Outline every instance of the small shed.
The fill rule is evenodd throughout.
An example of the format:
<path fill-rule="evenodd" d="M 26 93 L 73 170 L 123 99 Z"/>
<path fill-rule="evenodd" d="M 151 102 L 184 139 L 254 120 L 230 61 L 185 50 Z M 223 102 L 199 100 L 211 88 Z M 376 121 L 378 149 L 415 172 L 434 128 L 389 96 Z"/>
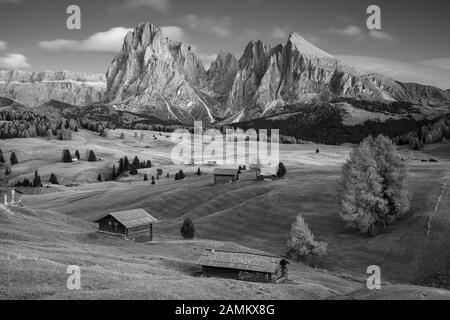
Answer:
<path fill-rule="evenodd" d="M 134 241 L 137 240 L 148 240 L 152 241 L 153 235 L 153 225 L 158 220 L 142 209 L 134 209 L 132 210 L 110 213 L 95 221 L 95 222 L 99 224 L 99 231 L 104 232 L 112 233 L 125 236 L 125 237 Z"/>
<path fill-rule="evenodd" d="M 239 178 L 239 171 L 238 169 L 228 168 L 215 168 L 214 171 L 214 184 L 218 184 L 236 182 Z"/>
<path fill-rule="evenodd" d="M 208 276 L 225 278 L 255 282 L 264 282 L 268 283 L 273 282 L 279 283 L 287 279 L 288 273 L 287 267 L 288 261 L 282 257 L 260 254 L 209 249 L 207 253 L 200 257 L 197 263 L 202 266 L 202 270 L 204 275 Z"/>

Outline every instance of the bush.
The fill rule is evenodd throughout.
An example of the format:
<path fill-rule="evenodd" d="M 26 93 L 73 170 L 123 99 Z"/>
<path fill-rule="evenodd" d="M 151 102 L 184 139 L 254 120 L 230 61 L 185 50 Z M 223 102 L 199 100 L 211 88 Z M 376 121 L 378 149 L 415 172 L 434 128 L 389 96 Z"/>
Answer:
<path fill-rule="evenodd" d="M 11 152 L 10 158 L 10 162 L 11 166 L 18 164 L 18 160 L 15 152 Z"/>
<path fill-rule="evenodd" d="M 282 178 L 286 176 L 287 171 L 283 163 L 284 162 L 280 162 L 278 167 L 277 176 L 278 178 Z"/>
<path fill-rule="evenodd" d="M 309 257 L 320 257 L 324 256 L 327 252 L 327 244 L 322 242 L 318 242 L 314 240 L 314 237 L 308 226 L 304 220 L 301 214 L 299 214 L 295 222 L 293 223 L 291 231 L 291 236 L 288 242 L 286 252 L 287 257 L 296 259 L 298 262 L 304 261 Z"/>
<path fill-rule="evenodd" d="M 178 180 L 183 180 L 185 177 L 184 172 L 181 170 L 179 170 L 179 172 L 175 174 L 175 178 L 176 182 Z"/>
<path fill-rule="evenodd" d="M 192 221 L 188 216 L 184 221 L 180 230 L 180 232 L 184 239 L 193 239 L 195 234 L 195 229 L 194 225 Z"/>
<path fill-rule="evenodd" d="M 89 154 L 88 159 L 89 162 L 93 162 L 97 161 L 96 155 L 95 154 L 93 150 L 89 150 Z"/>
<path fill-rule="evenodd" d="M 120 134 L 120 139 L 125 139 L 125 135 L 122 131 Z"/>
<path fill-rule="evenodd" d="M 62 162 L 64 163 L 68 163 L 72 162 L 72 157 L 69 150 L 68 149 L 64 149 L 62 153 Z"/>
<path fill-rule="evenodd" d="M 135 165 L 133 164 L 132 163 L 129 174 L 132 175 L 137 175 L 138 173 L 138 171 Z"/>
<path fill-rule="evenodd" d="M 405 183 L 407 172 L 405 164 L 398 155 L 392 142 L 388 137 L 379 136 L 375 139 L 369 137 L 353 150 L 343 167 L 341 183 L 341 205 L 340 216 L 349 227 L 364 233 L 374 236 L 385 229 L 387 225 L 391 224 L 406 214 L 409 209 L 409 199 Z"/>
<path fill-rule="evenodd" d="M 49 180 L 50 183 L 52 184 L 59 185 L 59 183 L 55 174 L 53 173 L 51 173 Z"/>

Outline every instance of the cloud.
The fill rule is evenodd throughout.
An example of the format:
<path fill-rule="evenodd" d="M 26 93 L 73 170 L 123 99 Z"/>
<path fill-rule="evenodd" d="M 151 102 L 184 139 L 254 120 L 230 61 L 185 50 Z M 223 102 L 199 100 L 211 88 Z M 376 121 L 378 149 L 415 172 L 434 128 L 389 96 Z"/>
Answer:
<path fill-rule="evenodd" d="M 338 58 L 352 65 L 363 72 L 368 73 L 380 73 L 403 82 L 413 82 L 428 85 L 430 85 L 444 89 L 450 88 L 450 69 L 438 69 L 433 66 L 425 66 L 422 61 L 414 63 L 407 63 L 395 60 L 366 56 L 342 55 L 337 57 Z"/>
<path fill-rule="evenodd" d="M 374 40 L 379 40 L 391 42 L 395 42 L 395 38 L 387 32 L 376 30 L 372 30 L 367 32 L 363 29 L 355 25 L 348 25 L 342 28 L 337 28 L 333 27 L 326 30 L 323 32 L 328 34 L 352 38 L 358 41 L 376 39 Z"/>
<path fill-rule="evenodd" d="M 274 26 L 270 32 L 270 36 L 275 39 L 287 39 L 290 33 L 289 28 L 290 27 L 286 27 Z"/>
<path fill-rule="evenodd" d="M 8 46 L 7 42 L 0 40 L 0 50 L 5 50 Z"/>
<path fill-rule="evenodd" d="M 150 8 L 158 11 L 165 12 L 169 10 L 169 0 L 124 0 L 124 5 L 128 8 L 134 9 L 144 7 Z"/>
<path fill-rule="evenodd" d="M 163 34 L 172 40 L 183 42 L 186 42 L 187 38 L 183 29 L 179 27 L 175 26 L 165 26 L 161 27 Z"/>
<path fill-rule="evenodd" d="M 217 54 L 213 54 L 209 55 L 205 54 L 199 54 L 199 56 L 205 68 L 205 69 L 209 69 L 211 65 L 211 63 L 215 61 L 217 57 Z"/>
<path fill-rule="evenodd" d="M 134 30 L 130 28 L 120 27 L 115 27 L 103 32 L 99 32 L 92 35 L 88 38 L 84 40 L 75 40 L 59 39 L 47 41 L 42 41 L 37 44 L 42 48 L 51 51 L 63 51 L 67 50 L 74 51 L 106 52 L 118 52 L 122 45 L 125 37 L 128 32 Z"/>
<path fill-rule="evenodd" d="M 361 36 L 363 33 L 362 29 L 360 27 L 353 25 L 349 25 L 343 28 L 329 28 L 327 31 L 328 33 L 337 35 L 342 36 L 350 37 Z"/>
<path fill-rule="evenodd" d="M 4 56 L 0 56 L 0 68 L 11 69 L 21 69 L 28 68 L 32 65 L 30 65 L 27 60 L 27 57 L 21 54 L 15 53 L 11 53 Z"/>
<path fill-rule="evenodd" d="M 446 57 L 448 58 L 444 58 L 425 60 L 421 61 L 418 63 L 424 66 L 431 67 L 439 69 L 450 70 L 450 57 Z"/>
<path fill-rule="evenodd" d="M 194 14 L 190 14 L 183 17 L 182 20 L 188 27 L 191 30 L 206 33 L 212 34 L 216 36 L 223 37 L 229 37 L 232 33 L 232 20 L 229 16 L 216 17 L 209 15 L 204 17 L 200 17 Z"/>
<path fill-rule="evenodd" d="M 115 53 L 119 51 L 123 43 L 125 37 L 128 32 L 133 31 L 133 28 L 120 27 L 115 27 L 105 31 L 96 33 L 84 40 L 59 39 L 47 41 L 42 41 L 38 43 L 38 46 L 49 51 L 59 52 L 62 51 L 73 51 L 96 52 L 110 52 Z M 172 40 L 181 41 L 185 41 L 186 37 L 182 28 L 175 26 L 165 26 L 161 28 L 163 33 Z"/>
<path fill-rule="evenodd" d="M 390 42 L 394 42 L 395 40 L 395 38 L 389 34 L 385 32 L 376 30 L 373 30 L 369 32 L 369 36 L 375 39 L 380 40 L 385 40 Z"/>

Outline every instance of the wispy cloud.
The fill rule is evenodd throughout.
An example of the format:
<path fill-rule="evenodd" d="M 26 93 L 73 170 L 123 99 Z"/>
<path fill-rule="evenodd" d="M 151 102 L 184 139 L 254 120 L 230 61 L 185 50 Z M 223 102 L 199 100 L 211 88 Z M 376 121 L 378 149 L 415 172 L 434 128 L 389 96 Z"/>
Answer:
<path fill-rule="evenodd" d="M 419 64 L 426 66 L 435 68 L 439 69 L 450 70 L 450 57 L 445 57 L 447 58 L 442 58 L 426 60 L 420 61 Z"/>
<path fill-rule="evenodd" d="M 333 27 L 321 32 L 327 34 L 334 35 L 351 38 L 357 41 L 370 40 L 379 40 L 383 41 L 394 42 L 395 38 L 390 34 L 386 32 L 377 30 L 366 30 L 359 27 L 355 25 L 347 25 L 347 26 L 340 28 Z"/>
<path fill-rule="evenodd" d="M 363 72 L 368 73 L 380 73 L 403 82 L 412 82 L 435 86 L 444 89 L 450 88 L 450 69 L 439 69 L 432 66 L 425 66 L 423 60 L 415 63 L 406 63 L 400 61 L 367 56 L 341 55 L 338 58 L 352 65 Z"/>
<path fill-rule="evenodd" d="M 127 33 L 133 29 L 122 27 L 115 27 L 103 32 L 99 32 L 92 35 L 88 38 L 84 40 L 79 40 L 59 39 L 47 41 L 42 41 L 37 44 L 42 48 L 52 51 L 62 51 L 66 50 L 79 51 L 106 52 L 118 52 Z"/>
<path fill-rule="evenodd" d="M 125 7 L 132 8 L 132 9 L 145 7 L 159 11 L 164 12 L 169 10 L 169 0 L 124 0 L 124 3 Z"/>
<path fill-rule="evenodd" d="M 5 50 L 8 46 L 7 42 L 0 40 L 0 50 Z"/>
<path fill-rule="evenodd" d="M 291 32 L 290 27 L 286 26 L 283 27 L 279 26 L 275 26 L 271 29 L 270 34 L 270 36 L 275 39 L 287 39 L 289 35 Z"/>
<path fill-rule="evenodd" d="M 115 27 L 105 31 L 96 33 L 84 40 L 62 39 L 58 39 L 47 41 L 39 41 L 38 46 L 44 49 L 57 52 L 60 51 L 75 51 L 98 52 L 110 52 L 114 53 L 119 51 L 123 43 L 125 37 L 128 32 L 133 31 L 133 28 L 119 27 Z M 182 28 L 175 26 L 165 26 L 160 28 L 165 35 L 173 40 L 182 41 L 186 40 L 185 34 Z"/>
<path fill-rule="evenodd" d="M 199 32 L 212 34 L 219 37 L 229 37 L 232 33 L 232 19 L 227 16 L 217 17 L 209 15 L 202 17 L 193 14 L 189 14 L 181 18 L 183 23 L 185 23 L 190 30 Z"/>
<path fill-rule="evenodd" d="M 28 68 L 31 66 L 28 61 L 27 57 L 21 54 L 17 53 L 11 53 L 4 56 L 0 56 L 0 68 L 9 69 L 23 69 Z"/>

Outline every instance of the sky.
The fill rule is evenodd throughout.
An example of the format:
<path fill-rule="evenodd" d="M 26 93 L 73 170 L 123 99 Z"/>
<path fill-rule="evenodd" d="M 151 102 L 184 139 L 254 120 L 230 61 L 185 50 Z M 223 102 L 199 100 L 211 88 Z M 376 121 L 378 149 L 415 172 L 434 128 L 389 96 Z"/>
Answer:
<path fill-rule="evenodd" d="M 113 58 L 119 51 L 126 33 L 139 23 L 150 22 L 160 27 L 170 37 L 193 45 L 207 67 L 219 51 L 229 51 L 239 59 L 248 41 L 259 39 L 274 45 L 286 42 L 291 32 L 296 32 L 320 48 L 334 55 L 364 72 L 380 72 L 403 82 L 415 82 L 432 85 L 445 89 L 450 89 L 450 59 L 449 22 L 450 0 L 397 0 L 393 1 L 339 0 L 290 1 L 286 0 L 59 0 L 0 0 L 0 68 L 36 71 L 56 70 L 69 70 L 104 74 Z M 377 4 L 381 10 L 381 30 L 369 30 L 366 25 L 368 6 Z M 81 30 L 69 30 L 65 24 L 69 16 L 66 11 L 70 5 L 78 5 L 81 10 Z"/>

